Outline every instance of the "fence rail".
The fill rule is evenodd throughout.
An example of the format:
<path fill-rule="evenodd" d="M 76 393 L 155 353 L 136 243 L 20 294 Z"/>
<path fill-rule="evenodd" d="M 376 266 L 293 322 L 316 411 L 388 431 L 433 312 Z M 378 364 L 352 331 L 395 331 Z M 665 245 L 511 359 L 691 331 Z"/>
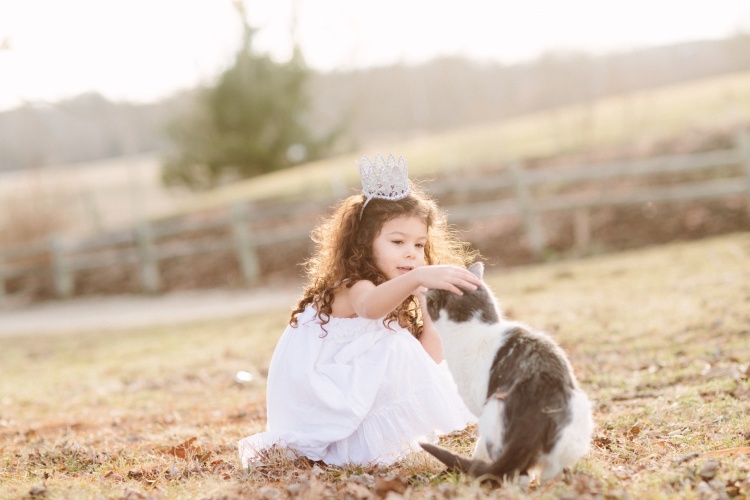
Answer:
<path fill-rule="evenodd" d="M 521 217 L 531 252 L 538 255 L 545 250 L 546 240 L 539 216 L 548 212 L 567 211 L 573 213 L 575 240 L 578 246 L 584 247 L 591 241 L 589 213 L 592 209 L 663 202 L 714 199 L 743 195 L 750 213 L 750 134 L 744 132 L 738 135 L 735 148 L 687 155 L 671 155 L 639 160 L 556 168 L 527 169 L 520 161 L 494 173 L 437 181 L 428 186 L 429 193 L 437 198 L 451 197 L 459 202 L 444 205 L 451 222 L 459 225 L 485 218 L 509 216 Z M 131 229 L 96 235 L 83 239 L 72 239 L 55 236 L 46 241 L 25 245 L 0 247 L 0 297 L 6 294 L 6 282 L 33 273 L 47 273 L 52 276 L 55 295 L 68 298 L 75 293 L 76 273 L 127 264 L 136 267 L 142 292 L 156 292 L 162 288 L 159 264 L 162 260 L 216 252 L 231 252 L 236 256 L 245 284 L 256 284 L 263 272 L 259 255 L 260 248 L 282 243 L 307 241 L 315 216 L 321 214 L 327 205 L 306 202 L 255 209 L 245 203 L 235 203 L 221 216 L 199 221 L 189 217 L 161 222 L 144 222 Z M 638 186 L 618 192 L 590 189 L 579 192 L 575 190 L 576 184 L 588 184 L 617 179 L 639 179 L 683 173 L 682 179 L 662 185 Z M 295 220 L 301 217 L 301 222 L 272 229 L 264 228 L 263 221 L 270 217 Z M 683 179 L 703 171 L 705 180 Z M 494 196 L 490 201 L 467 201 L 489 196 Z"/>

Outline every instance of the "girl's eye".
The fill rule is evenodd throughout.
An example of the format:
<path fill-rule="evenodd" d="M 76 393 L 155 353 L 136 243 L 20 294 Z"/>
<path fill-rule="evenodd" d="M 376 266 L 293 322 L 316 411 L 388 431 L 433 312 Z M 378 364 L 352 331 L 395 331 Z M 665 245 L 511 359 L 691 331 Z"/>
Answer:
<path fill-rule="evenodd" d="M 418 248 L 424 248 L 425 246 L 425 244 L 420 243 L 416 245 Z"/>
<path fill-rule="evenodd" d="M 401 244 L 404 242 L 401 240 L 394 240 L 393 243 L 396 244 Z"/>

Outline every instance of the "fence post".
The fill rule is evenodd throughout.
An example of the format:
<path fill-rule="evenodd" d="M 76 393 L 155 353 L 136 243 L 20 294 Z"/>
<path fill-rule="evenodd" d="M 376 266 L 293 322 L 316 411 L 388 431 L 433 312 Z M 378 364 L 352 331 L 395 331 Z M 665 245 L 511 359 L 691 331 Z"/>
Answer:
<path fill-rule="evenodd" d="M 74 283 L 70 268 L 65 253 L 65 245 L 61 237 L 54 235 L 50 241 L 52 264 L 53 278 L 56 295 L 61 298 L 67 298 L 71 296 L 74 288 Z"/>
<path fill-rule="evenodd" d="M 746 202 L 746 208 L 747 214 L 750 218 L 750 130 L 744 129 L 737 136 L 737 147 L 741 157 L 741 165 L 744 172 L 746 193 L 745 192 Z"/>
<path fill-rule="evenodd" d="M 519 162 L 514 162 L 509 165 L 510 172 L 513 178 L 516 198 L 524 223 L 531 250 L 534 256 L 538 257 L 542 252 L 545 246 L 544 235 L 532 205 L 531 197 L 524 178 L 523 165 Z"/>
<path fill-rule="evenodd" d="M 136 226 L 136 237 L 140 263 L 140 269 L 141 285 L 144 292 L 151 293 L 157 292 L 160 287 L 160 280 L 155 250 L 153 244 L 153 239 L 150 225 L 147 221 L 143 220 Z"/>
<path fill-rule="evenodd" d="M 575 247 L 578 252 L 585 254 L 589 249 L 591 238 L 591 226 L 589 209 L 585 207 L 578 207 L 574 213 L 574 235 Z"/>
<path fill-rule="evenodd" d="M 101 214 L 96 202 L 95 196 L 91 189 L 85 187 L 81 192 L 81 197 L 84 208 L 95 231 L 100 232 L 104 231 Z"/>
<path fill-rule="evenodd" d="M 2 252 L 0 252 L 0 299 L 3 299 L 6 295 L 6 291 L 4 271 L 4 258 L 2 254 Z"/>
<path fill-rule="evenodd" d="M 253 244 L 252 239 L 252 235 L 247 223 L 247 209 L 245 204 L 240 202 L 234 202 L 231 207 L 231 217 L 232 231 L 234 239 L 235 249 L 246 284 L 251 285 L 257 283 L 260 272 L 260 268 L 256 248 Z"/>

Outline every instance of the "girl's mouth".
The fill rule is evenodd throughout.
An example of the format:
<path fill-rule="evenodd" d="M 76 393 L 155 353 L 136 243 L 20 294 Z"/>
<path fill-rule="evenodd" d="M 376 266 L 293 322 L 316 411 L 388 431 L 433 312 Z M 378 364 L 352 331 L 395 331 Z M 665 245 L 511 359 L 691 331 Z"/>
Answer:
<path fill-rule="evenodd" d="M 414 267 L 397 267 L 398 272 L 402 274 L 404 274 L 414 269 L 412 268 Z"/>

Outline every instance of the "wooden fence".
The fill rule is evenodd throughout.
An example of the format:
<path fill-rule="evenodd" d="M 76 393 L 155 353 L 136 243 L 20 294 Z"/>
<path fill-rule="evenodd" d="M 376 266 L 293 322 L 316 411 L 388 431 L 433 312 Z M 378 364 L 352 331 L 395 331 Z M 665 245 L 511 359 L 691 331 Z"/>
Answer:
<path fill-rule="evenodd" d="M 464 225 L 482 219 L 511 216 L 521 218 L 531 253 L 542 254 L 547 240 L 539 217 L 548 212 L 565 211 L 574 213 L 575 245 L 585 248 L 591 240 L 590 211 L 595 208 L 744 196 L 750 213 L 750 133 L 741 133 L 734 148 L 687 155 L 665 156 L 633 161 L 570 167 L 528 169 L 519 161 L 493 173 L 472 175 L 463 172 L 461 178 L 435 181 L 427 189 L 438 199 L 453 200 L 444 205 L 453 224 Z M 132 229 L 93 236 L 85 239 L 72 239 L 56 236 L 46 241 L 15 247 L 0 247 L 0 298 L 6 294 L 6 282 L 33 273 L 51 274 L 55 295 L 64 298 L 75 294 L 76 273 L 126 264 L 137 269 L 141 291 L 151 293 L 162 289 L 159 263 L 166 259 L 223 251 L 235 254 L 245 285 L 255 285 L 263 273 L 257 252 L 264 247 L 280 243 L 307 241 L 315 219 L 330 205 L 304 202 L 261 208 L 238 201 L 219 216 L 196 221 L 194 217 L 158 222 L 144 222 Z M 626 189 L 612 191 L 596 189 L 596 183 L 615 180 L 627 182 L 628 178 L 641 182 Z M 652 184 L 648 178 L 671 176 L 678 180 Z M 274 218 L 291 222 L 269 227 L 268 220 Z M 576 189 L 581 185 L 588 185 L 589 189 Z M 204 236 L 186 238 L 187 234 Z"/>

